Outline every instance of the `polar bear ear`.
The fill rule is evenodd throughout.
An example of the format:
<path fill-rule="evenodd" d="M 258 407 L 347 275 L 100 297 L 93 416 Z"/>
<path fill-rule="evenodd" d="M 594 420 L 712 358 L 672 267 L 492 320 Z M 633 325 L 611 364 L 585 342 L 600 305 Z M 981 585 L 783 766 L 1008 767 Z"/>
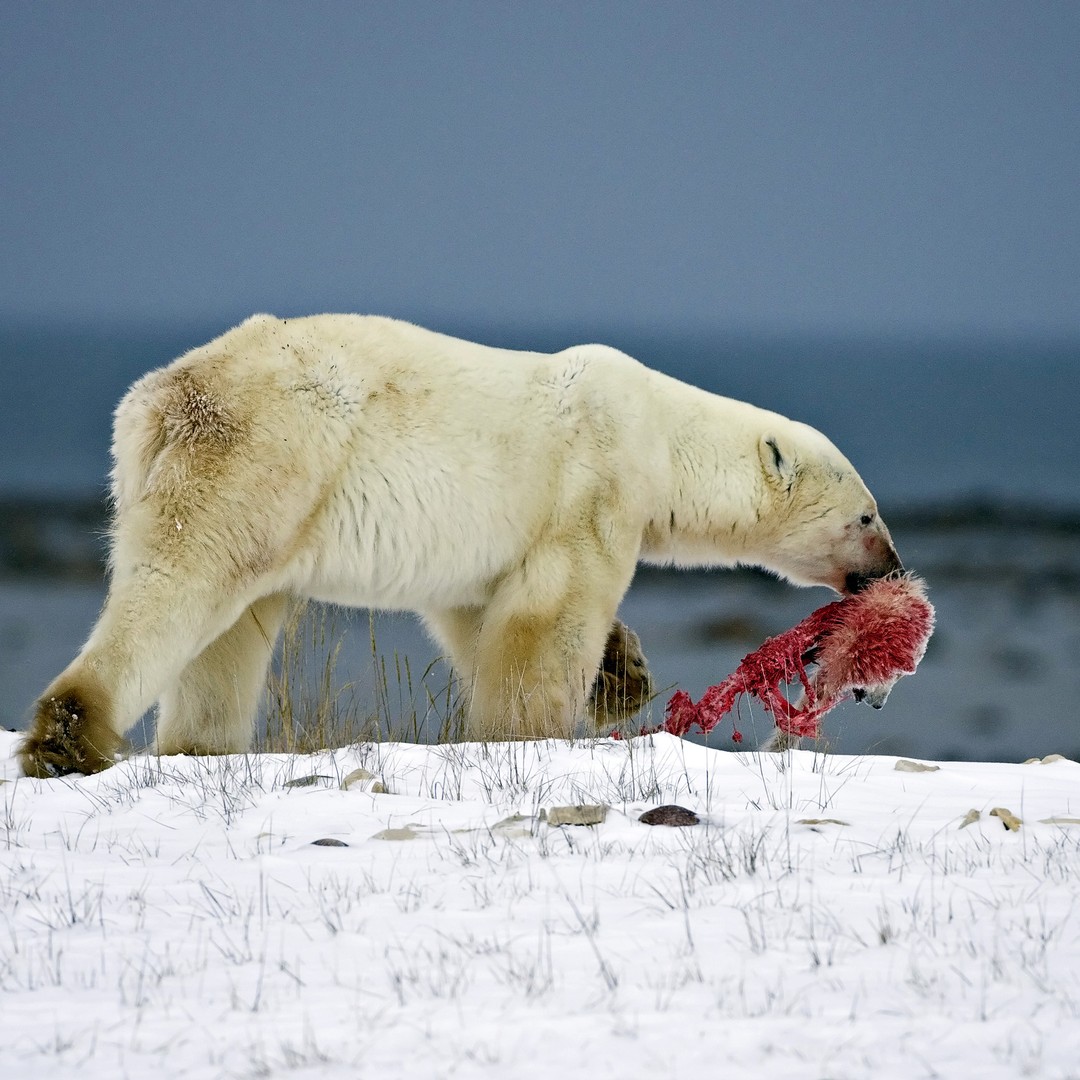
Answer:
<path fill-rule="evenodd" d="M 760 438 L 758 448 L 763 471 L 768 481 L 778 486 L 790 489 L 795 480 L 795 458 L 793 450 L 778 435 L 767 433 Z"/>

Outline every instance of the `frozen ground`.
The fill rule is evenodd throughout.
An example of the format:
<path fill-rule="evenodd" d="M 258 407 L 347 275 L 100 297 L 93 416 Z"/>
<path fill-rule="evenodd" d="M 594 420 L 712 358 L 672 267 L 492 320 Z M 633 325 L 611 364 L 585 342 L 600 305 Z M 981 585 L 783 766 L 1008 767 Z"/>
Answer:
<path fill-rule="evenodd" d="M 0 1075 L 15 1077 L 462 1077 L 859 1078 L 1077 1078 L 1080 1067 L 1080 766 L 1067 760 L 1008 765 L 946 762 L 933 772 L 898 771 L 895 757 L 733 754 L 661 736 L 626 741 L 433 746 L 370 744 L 308 757 L 134 758 L 96 777 L 42 782 L 15 778 L 13 734 L 0 733 L 0 1049 Z M 607 804 L 607 820 L 595 826 L 549 826 L 539 812 L 578 802 Z M 686 829 L 639 823 L 643 810 L 674 801 L 699 813 L 700 823 Z M 359 765 L 373 772 L 389 793 L 338 786 Z M 1023 821 L 1010 831 L 996 807 Z"/>

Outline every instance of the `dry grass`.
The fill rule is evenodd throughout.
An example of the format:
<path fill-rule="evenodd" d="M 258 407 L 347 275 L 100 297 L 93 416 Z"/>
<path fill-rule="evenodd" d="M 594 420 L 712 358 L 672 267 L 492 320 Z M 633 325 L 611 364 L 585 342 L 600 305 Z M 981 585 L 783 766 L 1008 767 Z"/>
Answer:
<path fill-rule="evenodd" d="M 343 676 L 339 668 L 344 635 L 357 624 L 350 612 L 327 605 L 309 603 L 297 605 L 288 619 L 268 681 L 264 722 L 256 736 L 256 749 L 263 752 L 307 753 L 365 742 L 395 741 L 437 744 L 461 740 L 465 722 L 452 680 L 438 671 L 438 657 L 417 677 L 407 656 L 383 653 L 378 646 L 374 615 L 368 615 L 370 668 L 357 681 Z M 369 689 L 373 679 L 374 702 Z"/>

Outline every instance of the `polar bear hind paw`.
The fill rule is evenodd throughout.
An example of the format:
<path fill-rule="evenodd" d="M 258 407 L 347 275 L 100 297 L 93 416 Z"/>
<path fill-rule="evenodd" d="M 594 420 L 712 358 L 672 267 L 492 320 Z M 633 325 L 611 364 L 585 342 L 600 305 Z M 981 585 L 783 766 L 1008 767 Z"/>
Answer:
<path fill-rule="evenodd" d="M 44 697 L 38 704 L 36 715 L 30 730 L 17 751 L 23 773 L 29 777 L 48 778 L 74 773 L 93 774 L 114 764 L 124 742 L 105 723 L 93 721 L 93 712 L 74 691 L 65 694 Z"/>
<path fill-rule="evenodd" d="M 596 723 L 598 730 L 605 733 L 610 727 L 617 726 L 630 719 L 650 701 L 654 692 L 650 671 L 637 634 L 619 620 L 615 620 L 608 635 L 601 663 L 589 696 L 588 708 Z"/>

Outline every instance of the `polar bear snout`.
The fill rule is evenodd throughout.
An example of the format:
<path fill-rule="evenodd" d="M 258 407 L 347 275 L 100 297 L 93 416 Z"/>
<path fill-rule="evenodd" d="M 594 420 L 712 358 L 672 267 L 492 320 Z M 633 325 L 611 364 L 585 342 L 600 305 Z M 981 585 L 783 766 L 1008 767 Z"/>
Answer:
<path fill-rule="evenodd" d="M 843 592 L 852 595 L 861 591 L 874 581 L 904 572 L 904 566 L 891 542 L 880 537 L 874 537 L 872 542 L 868 545 L 868 551 L 872 557 L 871 565 L 848 571 L 845 575 Z"/>

